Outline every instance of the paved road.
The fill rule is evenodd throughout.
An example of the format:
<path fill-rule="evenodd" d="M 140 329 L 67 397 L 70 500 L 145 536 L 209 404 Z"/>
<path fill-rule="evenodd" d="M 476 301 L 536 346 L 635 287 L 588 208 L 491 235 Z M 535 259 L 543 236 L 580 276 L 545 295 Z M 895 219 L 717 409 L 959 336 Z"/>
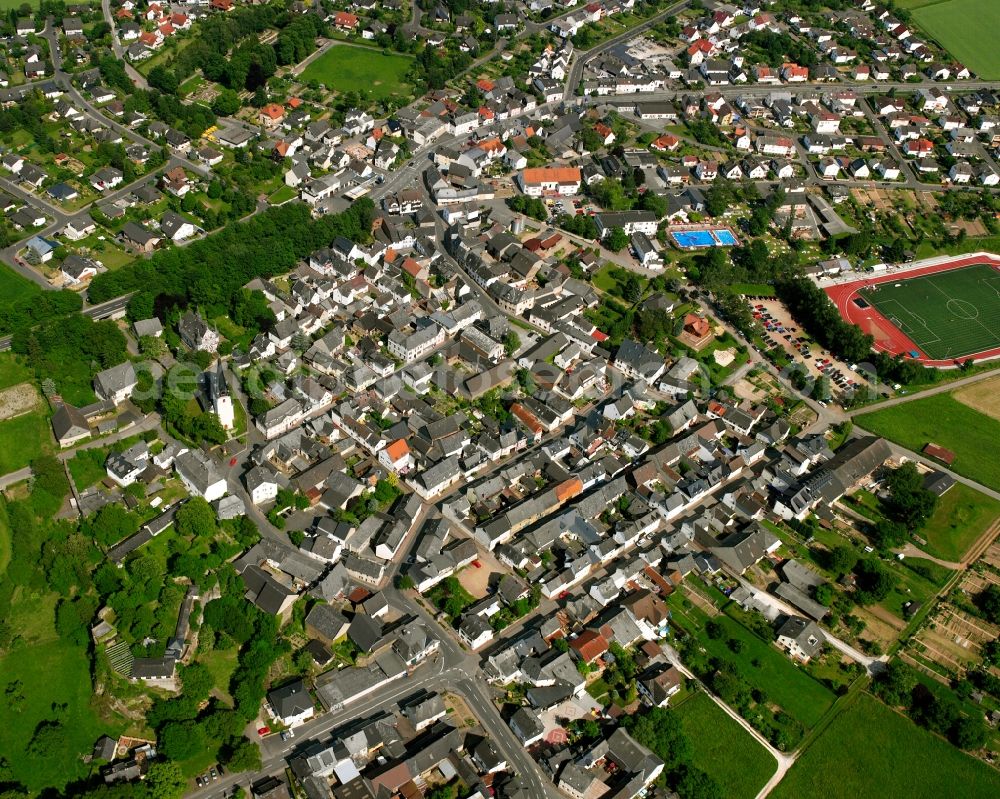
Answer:
<path fill-rule="evenodd" d="M 690 0 L 684 0 L 671 6 L 667 9 L 642 23 L 597 45 L 589 50 L 575 51 L 573 57 L 573 62 L 567 77 L 564 98 L 568 100 L 574 97 L 577 88 L 583 76 L 583 72 L 587 62 L 600 53 L 620 43 L 633 38 L 644 30 L 658 23 L 668 16 L 675 14 L 684 9 L 690 4 Z M 604 97 L 604 102 L 612 98 Z"/>
<path fill-rule="evenodd" d="M 121 61 L 124 66 L 126 73 L 137 87 L 145 90 L 149 88 L 148 83 L 143 75 L 137 71 L 125 57 L 125 49 L 121 43 L 117 33 L 117 29 L 116 20 L 112 12 L 110 5 L 110 0 L 102 0 L 102 10 L 105 21 L 110 25 L 111 29 L 112 48 L 117 58 Z"/>
<path fill-rule="evenodd" d="M 907 394 L 867 405 L 846 412 L 846 417 L 853 417 L 881 410 L 943 393 L 947 393 L 957 389 L 989 379 L 1000 376 L 1000 367 L 956 380 L 946 382 Z"/>

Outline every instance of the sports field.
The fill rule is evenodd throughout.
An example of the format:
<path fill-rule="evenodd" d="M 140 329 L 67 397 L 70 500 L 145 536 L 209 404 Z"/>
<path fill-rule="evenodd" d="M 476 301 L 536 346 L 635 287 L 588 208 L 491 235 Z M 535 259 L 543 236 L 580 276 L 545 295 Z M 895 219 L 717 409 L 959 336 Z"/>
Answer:
<path fill-rule="evenodd" d="M 411 87 L 404 80 L 412 64 L 412 57 L 393 54 L 387 55 L 376 49 L 336 44 L 310 63 L 300 75 L 301 81 L 317 80 L 328 88 L 343 93 L 352 91 L 378 99 L 393 97 L 404 99 L 411 95 Z"/>
<path fill-rule="evenodd" d="M 947 360 L 984 352 L 1000 347 L 1000 272 L 988 264 L 975 264 L 963 268 L 881 283 L 862 289 L 859 295 L 902 332 L 932 360 Z"/>
<path fill-rule="evenodd" d="M 1000 27 L 1000 4 L 995 0 L 949 0 L 927 5 L 912 10 L 913 19 L 925 32 L 981 78 L 990 79 L 1000 78 L 1000 49 L 996 44 L 996 32 Z"/>

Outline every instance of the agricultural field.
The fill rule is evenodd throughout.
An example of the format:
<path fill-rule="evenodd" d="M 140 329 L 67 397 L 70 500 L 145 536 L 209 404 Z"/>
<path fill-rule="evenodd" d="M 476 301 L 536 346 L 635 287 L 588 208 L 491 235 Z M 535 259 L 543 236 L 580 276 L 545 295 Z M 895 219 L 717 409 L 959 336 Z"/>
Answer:
<path fill-rule="evenodd" d="M 698 692 L 677 706 L 675 711 L 691 744 L 693 765 L 711 774 L 721 787 L 723 795 L 732 799 L 753 799 L 775 771 L 777 764 L 771 755 L 703 692 Z"/>
<path fill-rule="evenodd" d="M 798 799 L 805 796 L 822 796 L 826 799 L 855 799 L 859 797 L 906 797 L 910 799 L 938 799 L 944 796 L 960 795 L 965 799 L 986 799 L 1000 794 L 1000 773 L 963 753 L 944 740 L 918 727 L 908 719 L 867 695 L 861 695 L 858 701 L 838 715 L 800 757 L 782 781 L 770 795 L 774 799 Z"/>
<path fill-rule="evenodd" d="M 343 93 L 354 91 L 377 100 L 392 97 L 403 99 L 410 96 L 412 87 L 404 81 L 413 61 L 409 56 L 383 54 L 378 50 L 361 47 L 345 46 L 333 46 L 309 64 L 299 77 L 304 83 L 315 79 L 330 89 Z"/>
<path fill-rule="evenodd" d="M 994 34 L 1000 25 L 1000 5 L 994 0 L 948 0 L 944 2 L 923 5 L 918 8 L 911 4 L 913 19 L 925 32 L 982 79 L 1000 79 L 1000 52 L 997 48 Z"/>
<path fill-rule="evenodd" d="M 944 393 L 857 416 L 854 420 L 858 426 L 877 435 L 887 438 L 918 453 L 931 441 L 957 454 L 951 468 L 956 472 L 996 490 L 1000 490 L 1000 462 L 995 458 L 996 442 L 1000 440 L 1000 422 L 962 403 L 951 394 Z"/>

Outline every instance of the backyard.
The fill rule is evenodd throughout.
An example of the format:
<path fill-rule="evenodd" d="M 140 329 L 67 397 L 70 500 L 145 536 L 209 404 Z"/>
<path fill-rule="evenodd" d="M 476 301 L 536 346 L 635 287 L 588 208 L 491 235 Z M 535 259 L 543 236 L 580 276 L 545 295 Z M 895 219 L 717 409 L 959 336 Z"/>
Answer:
<path fill-rule="evenodd" d="M 807 796 L 822 796 L 826 799 L 856 799 L 860 797 L 906 797 L 910 799 L 937 799 L 941 797 L 962 795 L 963 799 L 984 799 L 997 796 L 1000 791 L 1000 773 L 966 755 L 945 741 L 918 727 L 909 720 L 867 695 L 861 695 L 857 702 L 837 716 L 809 747 L 770 795 L 774 799 L 796 799 Z"/>
<path fill-rule="evenodd" d="M 677 706 L 676 712 L 691 744 L 693 765 L 710 773 L 720 785 L 723 795 L 732 799 L 753 799 L 775 771 L 777 765 L 772 756 L 703 692 L 698 692 Z"/>
<path fill-rule="evenodd" d="M 384 54 L 378 50 L 344 45 L 338 45 L 332 47 L 309 64 L 299 77 L 305 82 L 315 80 L 340 93 L 355 92 L 376 99 L 392 97 L 403 99 L 410 97 L 411 87 L 405 81 L 405 77 L 411 66 L 413 60 L 408 56 Z"/>
<path fill-rule="evenodd" d="M 717 638 L 710 638 L 704 626 L 708 619 L 703 611 L 695 607 L 687 607 L 681 612 L 672 595 L 673 623 L 692 633 L 700 646 L 705 649 L 709 657 L 716 658 L 731 665 L 737 674 L 751 686 L 767 695 L 772 703 L 779 705 L 790 716 L 807 728 L 814 726 L 832 705 L 835 698 L 831 691 L 793 663 L 788 657 L 773 645 L 764 641 L 736 620 L 724 614 L 715 618 L 722 628 L 722 635 Z M 730 638 L 740 642 L 740 653 L 736 654 L 730 644 Z"/>

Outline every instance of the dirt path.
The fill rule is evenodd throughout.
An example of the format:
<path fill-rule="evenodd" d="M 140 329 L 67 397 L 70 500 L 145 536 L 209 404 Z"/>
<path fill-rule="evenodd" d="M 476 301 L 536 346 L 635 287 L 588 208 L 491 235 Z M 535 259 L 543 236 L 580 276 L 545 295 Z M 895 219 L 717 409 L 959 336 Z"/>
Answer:
<path fill-rule="evenodd" d="M 912 543 L 908 543 L 900 549 L 892 550 L 897 554 L 901 554 L 907 557 L 913 557 L 928 560 L 951 570 L 960 570 L 965 568 L 967 564 L 965 562 L 959 563 L 944 560 L 931 555 L 920 549 Z"/>

